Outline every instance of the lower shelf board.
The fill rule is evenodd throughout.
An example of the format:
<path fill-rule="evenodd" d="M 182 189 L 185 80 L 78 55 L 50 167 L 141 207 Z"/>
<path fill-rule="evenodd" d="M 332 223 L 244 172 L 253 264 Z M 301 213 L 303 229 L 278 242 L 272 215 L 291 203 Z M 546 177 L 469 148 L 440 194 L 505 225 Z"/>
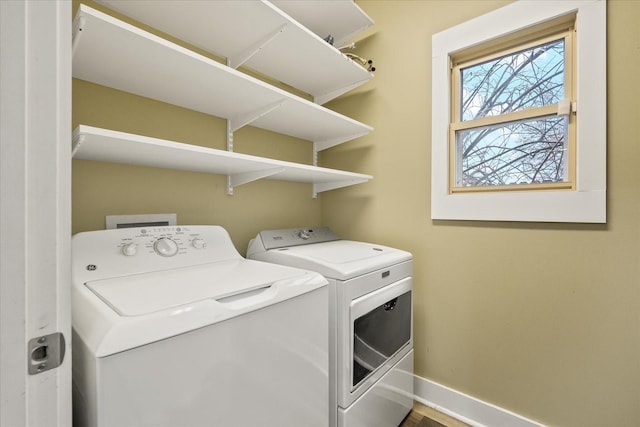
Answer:
<path fill-rule="evenodd" d="M 88 126 L 80 124 L 73 133 L 73 157 L 77 159 L 93 160 L 116 163 L 227 175 L 230 177 L 230 188 L 260 179 L 270 179 L 314 184 L 314 193 L 364 183 L 370 180 L 373 176 L 265 158 L 160 139 Z"/>

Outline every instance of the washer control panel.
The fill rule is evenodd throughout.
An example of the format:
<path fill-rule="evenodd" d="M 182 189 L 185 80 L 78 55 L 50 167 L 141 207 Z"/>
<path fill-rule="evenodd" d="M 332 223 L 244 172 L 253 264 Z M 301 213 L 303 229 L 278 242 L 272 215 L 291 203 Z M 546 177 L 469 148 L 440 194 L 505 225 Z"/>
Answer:
<path fill-rule="evenodd" d="M 214 262 L 222 260 L 242 259 L 224 228 L 217 226 L 152 226 L 131 228 L 103 230 L 79 233 L 72 237 L 72 251 L 73 273 L 84 276 L 88 271 L 93 279 L 164 270 Z"/>
<path fill-rule="evenodd" d="M 258 236 L 261 240 L 263 245 L 266 250 L 300 245 L 332 241 L 340 239 L 327 227 L 311 227 L 307 228 L 301 228 L 274 230 L 261 231 Z"/>
<path fill-rule="evenodd" d="M 166 257 L 171 257 L 179 255 L 186 255 L 191 251 L 205 250 L 207 246 L 207 238 L 202 233 L 187 227 L 177 227 L 148 227 L 131 229 L 132 233 L 123 235 L 118 245 L 122 254 L 129 257 L 137 256 L 142 252 L 153 253 L 159 256 Z"/>

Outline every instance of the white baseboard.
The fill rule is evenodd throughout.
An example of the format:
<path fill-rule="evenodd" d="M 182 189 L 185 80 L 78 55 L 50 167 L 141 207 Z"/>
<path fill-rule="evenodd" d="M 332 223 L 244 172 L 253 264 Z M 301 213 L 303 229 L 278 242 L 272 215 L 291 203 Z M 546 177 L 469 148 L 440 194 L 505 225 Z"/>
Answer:
<path fill-rule="evenodd" d="M 427 379 L 414 375 L 414 392 L 416 401 L 475 427 L 544 427 L 544 425 L 526 418 L 514 413 L 437 383 Z"/>

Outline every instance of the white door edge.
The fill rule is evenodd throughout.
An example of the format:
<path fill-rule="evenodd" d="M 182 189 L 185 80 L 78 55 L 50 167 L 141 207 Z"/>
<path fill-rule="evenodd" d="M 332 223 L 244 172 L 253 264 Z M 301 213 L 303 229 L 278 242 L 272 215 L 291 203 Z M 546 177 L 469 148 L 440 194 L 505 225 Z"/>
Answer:
<path fill-rule="evenodd" d="M 66 0 L 51 1 L 0 1 L 0 230 L 1 245 L 0 250 L 0 342 L 0 426 L 71 426 L 70 281 L 70 211 L 71 81 L 71 2 Z M 27 372 L 30 363 L 29 339 L 59 332 L 66 338 L 65 357 L 59 367 L 31 375 Z"/>

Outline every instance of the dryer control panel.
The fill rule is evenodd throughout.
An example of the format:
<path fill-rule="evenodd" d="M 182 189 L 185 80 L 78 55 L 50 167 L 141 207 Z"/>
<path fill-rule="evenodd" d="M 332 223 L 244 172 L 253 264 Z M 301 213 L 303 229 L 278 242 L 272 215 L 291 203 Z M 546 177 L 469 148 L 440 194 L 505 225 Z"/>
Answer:
<path fill-rule="evenodd" d="M 91 280 L 183 267 L 231 259 L 242 259 L 224 228 L 217 226 L 151 226 L 86 232 L 76 234 L 72 239 L 73 274 L 89 275 Z"/>
<path fill-rule="evenodd" d="M 279 248 L 339 240 L 338 235 L 337 237 L 329 227 L 310 227 L 308 228 L 298 228 L 275 230 L 269 230 L 261 231 L 257 238 L 261 240 L 264 249 L 267 250 Z"/>

